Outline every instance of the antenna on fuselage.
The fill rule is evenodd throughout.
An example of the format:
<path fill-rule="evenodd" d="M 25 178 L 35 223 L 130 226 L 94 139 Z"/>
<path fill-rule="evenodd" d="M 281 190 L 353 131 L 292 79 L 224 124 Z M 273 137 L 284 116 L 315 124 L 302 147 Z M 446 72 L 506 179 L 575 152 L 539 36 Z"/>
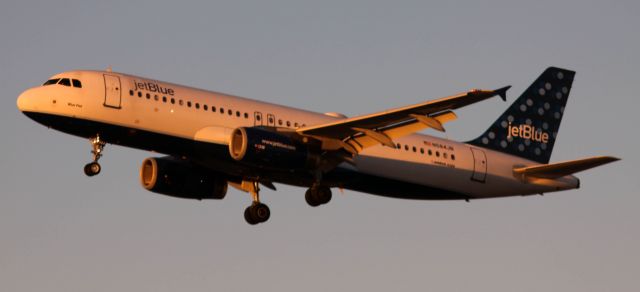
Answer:
<path fill-rule="evenodd" d="M 112 67 L 110 64 L 106 69 L 107 72 L 112 72 Z"/>

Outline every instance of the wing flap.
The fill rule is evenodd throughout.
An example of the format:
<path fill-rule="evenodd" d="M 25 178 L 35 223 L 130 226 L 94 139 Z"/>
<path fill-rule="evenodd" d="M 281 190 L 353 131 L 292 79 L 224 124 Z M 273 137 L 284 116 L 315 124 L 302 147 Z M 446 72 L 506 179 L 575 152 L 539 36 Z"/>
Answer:
<path fill-rule="evenodd" d="M 619 160 L 619 158 L 608 156 L 599 156 L 597 157 L 592 157 L 583 159 L 561 162 L 557 163 L 514 168 L 513 173 L 519 176 L 526 177 L 554 179 L 569 175 Z"/>
<path fill-rule="evenodd" d="M 430 127 L 430 126 L 417 120 L 414 120 L 406 123 L 385 129 L 381 133 L 391 139 L 399 138 L 425 129 Z M 359 135 L 348 140 L 344 143 L 351 145 L 357 152 L 359 152 L 366 148 L 377 145 L 381 143 L 377 140 L 368 135 Z M 456 119 L 457 117 L 455 113 L 451 111 L 447 111 L 431 116 L 437 123 L 443 124 Z M 390 146 L 383 143 L 381 144 L 394 148 L 396 146 Z"/>

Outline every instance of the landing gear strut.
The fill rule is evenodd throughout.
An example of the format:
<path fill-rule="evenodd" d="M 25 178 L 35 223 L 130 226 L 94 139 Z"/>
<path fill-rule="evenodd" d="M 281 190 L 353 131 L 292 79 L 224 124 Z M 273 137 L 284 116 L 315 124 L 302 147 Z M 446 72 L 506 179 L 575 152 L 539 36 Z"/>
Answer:
<path fill-rule="evenodd" d="M 254 225 L 260 223 L 266 222 L 270 217 L 270 210 L 268 206 L 260 202 L 259 193 L 259 183 L 256 181 L 254 181 L 250 190 L 252 196 L 253 202 L 250 206 L 245 209 L 244 214 L 245 219 L 249 224 Z"/>
<path fill-rule="evenodd" d="M 91 152 L 93 156 L 93 162 L 88 163 L 84 167 L 84 173 L 88 176 L 94 176 L 100 173 L 101 169 L 101 166 L 98 161 L 102 155 L 103 150 L 106 144 L 107 143 L 101 140 L 99 134 L 89 140 L 92 146 L 92 150 Z"/>

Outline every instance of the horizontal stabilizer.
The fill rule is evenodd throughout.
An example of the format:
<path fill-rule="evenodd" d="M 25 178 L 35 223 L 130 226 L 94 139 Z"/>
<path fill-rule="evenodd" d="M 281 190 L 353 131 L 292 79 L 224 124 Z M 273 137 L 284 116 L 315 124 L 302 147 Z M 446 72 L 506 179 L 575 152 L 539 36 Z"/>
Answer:
<path fill-rule="evenodd" d="M 582 171 L 619 160 L 619 158 L 608 156 L 600 156 L 598 157 L 594 157 L 557 163 L 549 164 L 537 165 L 526 167 L 514 168 L 514 174 L 520 175 L 524 177 L 529 177 L 553 179 L 576 173 Z"/>

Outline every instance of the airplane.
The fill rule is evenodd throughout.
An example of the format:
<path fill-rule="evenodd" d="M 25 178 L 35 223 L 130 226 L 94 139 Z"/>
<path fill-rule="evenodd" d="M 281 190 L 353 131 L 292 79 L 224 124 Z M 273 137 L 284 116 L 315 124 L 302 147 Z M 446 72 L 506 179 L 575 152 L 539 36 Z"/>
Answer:
<path fill-rule="evenodd" d="M 580 188 L 580 182 L 575 173 L 619 160 L 610 156 L 599 156 L 555 163 L 549 162 L 576 72 L 550 66 L 522 93 L 488 129 L 474 140 L 461 142 L 418 133 L 426 129 L 444 132 L 444 125 L 456 119 L 454 110 L 497 96 L 506 101 L 508 86 L 493 90 L 473 89 L 459 94 L 351 118 L 336 112 L 320 113 L 110 71 L 82 70 L 57 73 L 41 85 L 25 90 L 17 99 L 17 108 L 31 119 L 49 128 L 88 139 L 92 148 L 92 161 L 83 168 L 86 176 L 96 176 L 101 170 L 99 160 L 107 143 L 156 152 L 167 156 L 145 158 L 140 169 L 140 182 L 145 189 L 158 194 L 187 199 L 224 199 L 229 186 L 250 194 L 253 202 L 244 211 L 245 220 L 251 225 L 266 222 L 271 214 L 269 207 L 261 201 L 260 187 L 276 190 L 274 183 L 305 187 L 305 201 L 313 208 L 327 203 L 333 198 L 331 188 L 347 189 L 386 197 L 421 200 L 464 200 L 541 194 Z"/>

